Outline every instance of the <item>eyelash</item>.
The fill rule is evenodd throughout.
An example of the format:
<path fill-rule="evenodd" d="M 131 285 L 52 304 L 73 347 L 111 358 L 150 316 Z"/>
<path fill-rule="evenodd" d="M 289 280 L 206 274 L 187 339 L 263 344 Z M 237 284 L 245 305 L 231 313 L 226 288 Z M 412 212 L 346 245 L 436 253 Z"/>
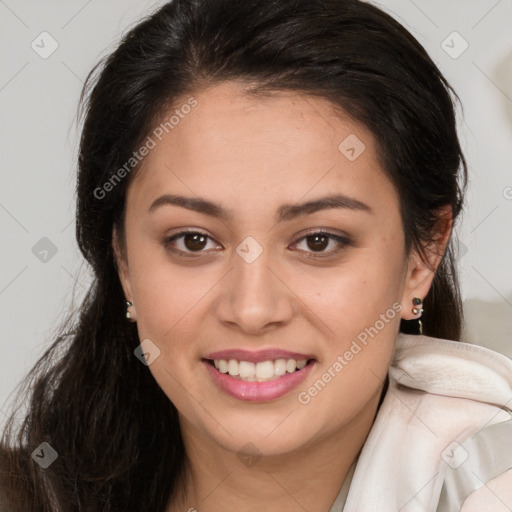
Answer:
<path fill-rule="evenodd" d="M 328 257 L 353 244 L 349 237 L 339 235 L 326 231 L 319 230 L 306 233 L 293 244 L 294 246 L 310 237 L 317 236 L 327 237 L 329 240 L 333 240 L 340 245 L 337 249 L 327 251 L 313 252 L 303 251 L 307 256 L 307 257 L 315 259 Z M 181 238 L 187 235 L 194 234 L 203 236 L 210 240 L 214 240 L 205 233 L 195 230 L 185 230 L 163 240 L 163 244 L 166 249 L 181 256 L 194 258 L 200 256 L 204 251 L 185 251 L 180 249 L 176 249 L 171 246 L 172 242 Z"/>

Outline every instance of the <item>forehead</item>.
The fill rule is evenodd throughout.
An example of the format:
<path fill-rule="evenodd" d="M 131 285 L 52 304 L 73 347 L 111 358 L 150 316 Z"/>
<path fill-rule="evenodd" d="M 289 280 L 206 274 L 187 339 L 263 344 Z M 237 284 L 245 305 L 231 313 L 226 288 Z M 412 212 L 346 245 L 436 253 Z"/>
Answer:
<path fill-rule="evenodd" d="M 348 195 L 371 196 L 374 203 L 380 198 L 388 207 L 397 202 L 396 193 L 381 165 L 373 134 L 363 125 L 337 109 L 327 100 L 292 92 L 280 92 L 264 97 L 248 95 L 240 84 L 228 82 L 181 98 L 163 114 L 150 136 L 155 145 L 145 158 L 128 195 L 143 202 L 147 208 L 157 194 L 179 191 L 192 195 L 228 200 L 234 207 L 253 207 L 278 201 L 291 202 L 336 190 Z"/>

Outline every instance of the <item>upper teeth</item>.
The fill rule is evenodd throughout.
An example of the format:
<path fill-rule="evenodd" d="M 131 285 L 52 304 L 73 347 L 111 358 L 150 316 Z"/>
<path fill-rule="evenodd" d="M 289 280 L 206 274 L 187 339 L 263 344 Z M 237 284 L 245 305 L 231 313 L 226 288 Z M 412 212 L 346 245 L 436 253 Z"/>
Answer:
<path fill-rule="evenodd" d="M 283 359 L 271 360 L 255 363 L 247 361 L 240 361 L 233 359 L 228 360 L 220 359 L 214 359 L 214 366 L 222 373 L 229 373 L 230 376 L 237 377 L 241 380 L 248 381 L 255 381 L 262 382 L 274 379 L 283 375 L 287 372 L 292 373 L 305 367 L 308 360 Z"/>

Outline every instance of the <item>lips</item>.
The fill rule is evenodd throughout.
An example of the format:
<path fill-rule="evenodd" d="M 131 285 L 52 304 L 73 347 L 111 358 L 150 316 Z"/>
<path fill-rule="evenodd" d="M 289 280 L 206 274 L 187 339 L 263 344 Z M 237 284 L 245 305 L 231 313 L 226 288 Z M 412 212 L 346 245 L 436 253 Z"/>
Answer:
<path fill-rule="evenodd" d="M 239 350 L 231 350 L 221 351 L 209 354 L 203 361 L 215 384 L 223 391 L 232 397 L 247 401 L 259 402 L 274 400 L 288 393 L 304 379 L 317 361 L 311 355 L 274 349 L 264 350 L 265 351 L 254 352 Z"/>

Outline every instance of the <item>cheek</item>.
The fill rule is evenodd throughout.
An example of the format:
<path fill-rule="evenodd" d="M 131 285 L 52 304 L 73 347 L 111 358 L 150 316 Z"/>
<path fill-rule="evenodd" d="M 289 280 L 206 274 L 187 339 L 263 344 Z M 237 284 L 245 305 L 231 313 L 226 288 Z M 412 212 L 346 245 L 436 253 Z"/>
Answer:
<path fill-rule="evenodd" d="M 208 293 L 218 280 L 212 273 L 200 272 L 196 269 L 181 267 L 148 255 L 146 260 L 141 260 L 140 271 L 135 273 L 134 286 L 134 298 L 137 302 L 137 327 L 140 339 L 150 339 L 160 349 L 160 354 L 148 368 L 156 381 L 177 409 L 195 423 L 197 414 L 193 397 L 200 395 L 199 391 L 194 389 L 194 382 L 196 373 L 200 364 L 200 348 L 199 344 L 202 322 L 199 317 L 207 305 Z"/>
<path fill-rule="evenodd" d="M 384 314 L 395 323 L 399 321 L 399 317 L 396 313 L 401 297 L 401 283 L 403 271 L 403 263 L 400 252 L 391 247 L 376 247 L 360 248 L 355 255 L 337 268 L 321 269 L 287 275 L 288 281 L 306 306 L 303 313 L 307 315 L 308 308 L 317 318 L 316 322 L 312 316 L 311 321 L 317 324 L 323 324 L 328 338 L 334 337 L 335 343 L 342 344 L 355 337 L 366 328 L 372 325 Z"/>
<path fill-rule="evenodd" d="M 308 386 L 299 390 L 298 401 L 314 418 L 310 417 L 311 429 L 320 431 L 332 429 L 347 422 L 361 411 L 376 395 L 385 381 L 399 327 L 401 304 L 397 299 L 399 290 L 392 279 L 380 279 L 378 283 L 369 278 L 379 275 L 366 265 L 359 275 L 349 273 L 329 282 L 329 288 L 324 289 L 323 293 L 315 295 L 315 301 L 311 308 L 314 312 L 319 312 L 322 322 L 316 321 L 317 326 L 324 322 L 329 328 L 329 342 L 318 346 L 322 349 L 318 369 Z"/>
<path fill-rule="evenodd" d="M 128 238 L 129 263 L 130 277 L 137 314 L 137 323 L 141 336 L 158 339 L 162 341 L 182 323 L 184 318 L 194 315 L 194 309 L 208 293 L 218 280 L 216 273 L 199 266 L 177 265 L 164 248 L 157 240 L 148 240 L 149 236 L 141 235 L 142 229 L 138 231 L 134 228 L 131 239 Z"/>
<path fill-rule="evenodd" d="M 139 278 L 135 280 L 134 296 L 137 301 L 137 321 L 141 330 L 163 341 L 172 336 L 173 331 L 181 331 L 186 324 L 196 317 L 200 309 L 199 305 L 206 300 L 209 292 L 220 281 L 216 273 L 200 271 L 197 269 L 172 266 L 168 263 L 161 265 L 148 265 Z"/>

